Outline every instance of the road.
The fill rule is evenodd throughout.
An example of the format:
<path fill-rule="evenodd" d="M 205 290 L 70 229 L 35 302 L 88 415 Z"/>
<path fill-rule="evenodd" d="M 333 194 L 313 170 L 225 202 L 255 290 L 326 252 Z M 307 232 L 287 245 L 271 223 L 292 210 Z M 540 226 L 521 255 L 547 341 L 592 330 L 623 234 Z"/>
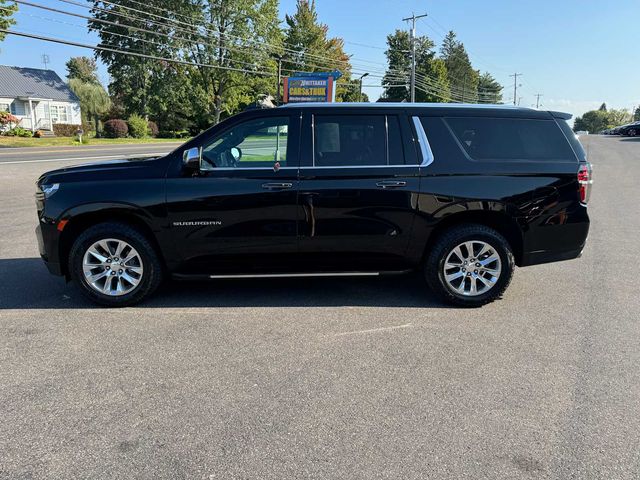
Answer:
<path fill-rule="evenodd" d="M 0 163 L 40 163 L 57 162 L 71 160 L 96 161 L 107 160 L 125 157 L 148 156 L 160 155 L 170 152 L 182 143 L 162 142 L 163 143 L 140 144 L 89 145 L 85 146 L 66 146 L 11 148 L 0 148 Z M 38 167 L 45 171 L 48 167 Z"/>
<path fill-rule="evenodd" d="M 461 310 L 437 303 L 418 276 L 363 279 L 248 280 L 207 283 L 169 283 L 144 306 L 115 310 L 96 308 L 82 299 L 75 287 L 49 275 L 37 257 L 33 192 L 35 177 L 58 164 L 0 164 L 0 377 L 0 478 L 279 479 L 299 478 L 336 479 L 479 479 L 636 479 L 640 477 L 640 305 L 637 280 L 640 243 L 640 140 L 588 136 L 584 140 L 595 168 L 595 182 L 590 208 L 593 229 L 581 260 L 518 269 L 504 299 L 477 310 Z"/>

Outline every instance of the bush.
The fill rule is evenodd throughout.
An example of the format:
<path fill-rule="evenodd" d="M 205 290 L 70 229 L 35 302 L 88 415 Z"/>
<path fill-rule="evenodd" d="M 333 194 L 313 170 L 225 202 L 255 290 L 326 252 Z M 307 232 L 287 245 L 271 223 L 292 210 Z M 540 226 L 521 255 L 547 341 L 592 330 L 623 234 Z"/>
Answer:
<path fill-rule="evenodd" d="M 0 125 L 4 126 L 7 125 L 10 127 L 13 125 L 17 126 L 20 122 L 22 120 L 8 112 L 4 111 L 0 111 Z"/>
<path fill-rule="evenodd" d="M 82 126 L 75 124 L 53 124 L 53 131 L 56 136 L 65 137 L 72 137 L 76 135 L 78 129 Z"/>
<path fill-rule="evenodd" d="M 103 127 L 105 136 L 108 138 L 123 138 L 127 136 L 129 130 L 127 124 L 128 123 L 121 119 L 112 119 L 105 122 Z"/>
<path fill-rule="evenodd" d="M 145 138 L 148 134 L 148 124 L 147 120 L 136 114 L 132 114 L 127 121 L 128 126 L 130 135 L 135 138 Z"/>
<path fill-rule="evenodd" d="M 157 137 L 159 133 L 159 129 L 156 123 L 152 121 L 149 121 L 147 125 L 148 125 L 148 129 L 149 135 L 153 137 Z"/>
<path fill-rule="evenodd" d="M 20 127 L 16 127 L 4 133 L 7 136 L 27 137 L 31 137 L 33 136 L 33 132 L 24 128 Z"/>

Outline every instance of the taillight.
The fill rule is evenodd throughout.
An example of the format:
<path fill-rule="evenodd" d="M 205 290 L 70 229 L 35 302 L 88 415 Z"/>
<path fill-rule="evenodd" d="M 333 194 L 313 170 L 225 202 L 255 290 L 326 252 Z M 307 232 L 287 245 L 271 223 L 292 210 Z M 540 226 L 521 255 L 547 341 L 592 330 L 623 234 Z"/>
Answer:
<path fill-rule="evenodd" d="M 591 164 L 587 162 L 580 165 L 577 177 L 579 185 L 579 191 L 580 201 L 584 206 L 588 203 L 590 195 L 591 187 L 593 182 L 592 177 L 592 169 Z"/>

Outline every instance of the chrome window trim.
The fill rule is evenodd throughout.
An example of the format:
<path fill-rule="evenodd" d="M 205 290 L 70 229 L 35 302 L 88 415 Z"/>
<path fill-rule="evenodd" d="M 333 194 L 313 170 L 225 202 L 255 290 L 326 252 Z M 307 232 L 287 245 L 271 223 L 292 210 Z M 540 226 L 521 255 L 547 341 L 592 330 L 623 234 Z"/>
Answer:
<path fill-rule="evenodd" d="M 426 167 L 432 164 L 435 159 L 428 140 L 426 133 L 422 124 L 419 117 L 413 115 L 412 119 L 417 134 L 418 142 L 422 156 L 423 160 L 419 167 Z"/>
<path fill-rule="evenodd" d="M 201 171 L 205 172 L 228 171 L 238 171 L 261 170 L 275 171 L 273 167 L 217 167 L 210 169 L 202 169 Z M 296 170 L 300 167 L 281 167 L 276 171 L 287 170 Z"/>
<path fill-rule="evenodd" d="M 301 166 L 300 169 L 356 169 L 384 168 L 418 168 L 421 166 L 416 164 L 417 165 L 364 165 L 330 166 Z"/>

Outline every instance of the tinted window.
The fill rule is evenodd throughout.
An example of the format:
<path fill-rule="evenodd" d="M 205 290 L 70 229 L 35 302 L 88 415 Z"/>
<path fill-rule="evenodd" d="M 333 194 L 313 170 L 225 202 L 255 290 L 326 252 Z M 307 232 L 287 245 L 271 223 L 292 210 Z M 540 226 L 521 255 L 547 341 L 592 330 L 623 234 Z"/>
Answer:
<path fill-rule="evenodd" d="M 575 155 L 564 135 L 554 120 L 536 120 L 528 119 L 468 117 L 464 118 L 447 118 L 446 121 L 463 148 L 470 157 L 475 160 L 514 160 L 543 161 L 576 161 Z"/>
<path fill-rule="evenodd" d="M 586 161 L 586 153 L 584 149 L 579 140 L 571 128 L 566 121 L 559 119 L 558 118 L 557 122 L 560 127 L 571 144 L 576 154 L 581 161 Z"/>
<path fill-rule="evenodd" d="M 283 168 L 287 163 L 287 146 L 289 121 L 289 117 L 272 117 L 244 122 L 211 139 L 203 145 L 202 158 L 202 168 L 206 170 L 215 170 L 215 168 L 273 168 L 275 162 L 279 162 Z"/>
<path fill-rule="evenodd" d="M 395 165 L 400 165 L 405 163 L 405 160 L 399 121 L 397 117 L 393 116 L 388 116 L 387 119 L 388 145 L 388 155 L 389 159 L 388 164 Z"/>
<path fill-rule="evenodd" d="M 315 115 L 314 120 L 314 166 L 375 166 L 388 164 L 387 155 L 385 115 Z"/>

